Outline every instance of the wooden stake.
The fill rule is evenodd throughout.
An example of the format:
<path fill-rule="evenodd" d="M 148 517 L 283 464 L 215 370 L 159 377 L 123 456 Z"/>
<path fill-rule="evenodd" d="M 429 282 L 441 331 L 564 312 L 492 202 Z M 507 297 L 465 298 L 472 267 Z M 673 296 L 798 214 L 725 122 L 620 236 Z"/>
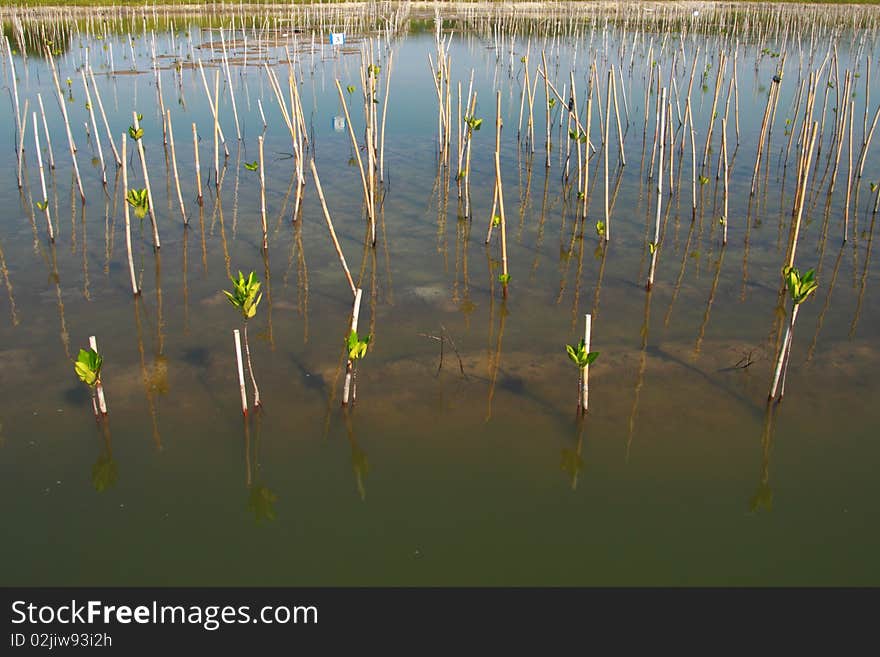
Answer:
<path fill-rule="evenodd" d="M 259 170 L 260 190 L 261 212 L 262 238 L 262 248 L 264 252 L 268 250 L 268 233 L 266 213 L 265 190 L 264 163 L 264 144 L 263 135 L 258 136 L 259 156 Z"/>
<path fill-rule="evenodd" d="M 246 417 L 248 413 L 248 407 L 244 376 L 243 367 L 240 334 L 238 329 L 233 329 L 235 347 L 237 368 L 240 392 L 242 413 Z"/>
<path fill-rule="evenodd" d="M 126 245 L 132 291 L 133 295 L 137 296 L 139 292 L 133 259 L 130 224 L 130 215 L 129 204 L 127 200 L 128 192 L 128 179 L 126 149 L 127 143 L 126 136 L 123 132 L 121 143 L 122 154 L 123 196 L 124 216 Z"/>
<path fill-rule="evenodd" d="M 95 386 L 98 400 L 98 405 L 101 415 L 107 415 L 108 413 L 102 382 L 98 379 Z M 97 353 L 98 353 L 96 338 L 95 336 L 90 336 L 89 339 L 90 348 Z"/>
<path fill-rule="evenodd" d="M 182 195 L 177 166 L 175 146 L 173 134 L 170 109 L 166 110 L 167 130 L 171 152 L 173 173 L 175 182 L 176 191 L 181 212 L 184 226 L 188 226 L 188 221 L 185 209 L 185 206 Z"/>
<path fill-rule="evenodd" d="M 357 295 L 357 290 L 346 262 L 334 230 L 331 218 L 328 210 L 314 162 L 314 158 L 310 158 L 310 169 L 315 181 L 316 188 L 331 238 L 353 295 Z"/>
<path fill-rule="evenodd" d="M 42 201 L 45 205 L 44 211 L 47 223 L 47 230 L 50 241 L 54 243 L 54 234 L 49 207 L 49 203 L 46 186 L 41 151 L 40 146 L 36 112 L 33 112 L 33 122 L 35 145 L 37 156 L 42 194 Z"/>
<path fill-rule="evenodd" d="M 352 404 L 355 400 L 352 383 L 353 373 L 353 361 L 347 358 L 346 370 L 346 374 L 344 382 L 342 405 L 347 406 L 351 397 Z M 355 292 L 352 317 L 350 328 L 350 333 L 357 331 L 359 313 L 362 294 L 362 288 L 357 288 Z"/>
<path fill-rule="evenodd" d="M 197 200 L 199 205 L 202 207 L 203 203 L 202 184 L 199 157 L 198 137 L 196 124 L 192 122 L 192 129 L 194 150 L 195 166 L 197 189 Z"/>

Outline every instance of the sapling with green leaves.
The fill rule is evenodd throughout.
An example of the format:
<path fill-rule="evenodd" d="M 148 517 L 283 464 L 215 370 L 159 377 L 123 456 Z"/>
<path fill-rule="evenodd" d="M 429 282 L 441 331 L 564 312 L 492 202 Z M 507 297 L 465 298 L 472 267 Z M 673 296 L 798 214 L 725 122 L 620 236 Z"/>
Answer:
<path fill-rule="evenodd" d="M 346 373 L 343 390 L 342 405 L 347 406 L 350 398 L 352 403 L 356 400 L 356 364 L 365 357 L 373 335 L 368 335 L 362 338 L 358 334 L 357 330 L 362 293 L 362 289 L 357 287 L 354 301 L 350 328 L 345 340 L 347 355 Z"/>
<path fill-rule="evenodd" d="M 244 322 L 243 333 L 247 367 L 254 391 L 254 409 L 261 406 L 259 390 L 253 373 L 248 338 L 248 320 L 254 317 L 262 297 L 260 290 L 261 284 L 252 270 L 246 278 L 240 270 L 237 278 L 230 278 L 233 285 L 233 291 L 222 290 L 229 302 L 241 312 Z"/>
<path fill-rule="evenodd" d="M 77 358 L 74 362 L 74 368 L 78 378 L 89 387 L 94 414 L 98 418 L 107 414 L 107 406 L 104 398 L 101 375 L 103 360 L 96 347 L 95 338 L 91 336 L 89 349 L 80 349 Z"/>
<path fill-rule="evenodd" d="M 134 210 L 135 214 L 139 219 L 143 219 L 146 215 L 149 209 L 149 198 L 146 188 L 140 189 L 130 189 L 127 194 L 126 201 Z"/>
<path fill-rule="evenodd" d="M 579 374 L 578 377 L 578 411 L 582 413 L 586 413 L 588 408 L 588 367 L 599 357 L 599 352 L 591 352 L 590 347 L 591 325 L 591 314 L 585 315 L 585 328 L 584 337 L 575 345 L 566 344 L 566 351 L 570 360 L 577 366 Z"/>
<path fill-rule="evenodd" d="M 815 278 L 815 269 L 809 269 L 802 275 L 797 268 L 788 266 L 783 269 L 783 277 L 792 301 L 792 307 L 790 319 L 778 355 L 771 387 L 768 399 L 773 400 L 777 398 L 777 389 L 779 392 L 778 399 L 780 402 L 784 394 L 784 382 L 790 356 L 793 331 L 800 305 L 812 295 L 818 287 L 818 283 Z"/>

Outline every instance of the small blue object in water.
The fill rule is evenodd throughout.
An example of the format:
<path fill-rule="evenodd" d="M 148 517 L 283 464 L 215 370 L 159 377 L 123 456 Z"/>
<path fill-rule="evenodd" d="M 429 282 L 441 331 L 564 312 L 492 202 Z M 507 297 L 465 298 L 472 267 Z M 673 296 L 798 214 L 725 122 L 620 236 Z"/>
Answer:
<path fill-rule="evenodd" d="M 345 42 L 345 35 L 344 31 L 339 33 L 329 33 L 329 41 L 330 45 L 343 45 Z"/>
<path fill-rule="evenodd" d="M 342 116 L 334 116 L 333 121 L 333 128 L 335 132 L 343 132 L 345 128 L 345 118 Z"/>

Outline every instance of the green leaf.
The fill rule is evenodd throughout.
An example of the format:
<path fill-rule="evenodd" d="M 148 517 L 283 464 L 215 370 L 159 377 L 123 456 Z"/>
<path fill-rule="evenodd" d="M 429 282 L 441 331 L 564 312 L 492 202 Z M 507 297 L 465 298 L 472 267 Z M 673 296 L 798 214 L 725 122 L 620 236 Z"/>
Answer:
<path fill-rule="evenodd" d="M 40 201 L 35 202 L 36 207 L 40 210 L 43 211 L 47 210 L 48 204 L 48 200 L 40 202 Z"/>
<path fill-rule="evenodd" d="M 548 108 L 551 109 L 555 106 L 556 100 L 555 98 L 550 98 L 548 102 Z"/>
<path fill-rule="evenodd" d="M 138 122 L 143 120 L 143 115 L 139 113 L 136 114 Z"/>
<path fill-rule="evenodd" d="M 501 221 L 501 217 L 498 215 L 494 215 L 492 219 L 492 227 L 496 227 L 500 226 Z"/>
<path fill-rule="evenodd" d="M 501 284 L 506 285 L 509 283 L 510 279 L 510 274 L 505 274 L 503 273 L 498 275 L 498 280 Z"/>
<path fill-rule="evenodd" d="M 605 235 L 606 229 L 605 222 L 601 221 L 597 221 L 596 225 L 596 229 L 597 235 L 601 237 Z"/>
<path fill-rule="evenodd" d="M 654 242 L 649 242 L 648 247 L 649 245 L 649 251 L 652 256 L 659 247 L 659 244 Z"/>
<path fill-rule="evenodd" d="M 368 335 L 362 341 L 359 337 L 356 331 L 352 330 L 346 339 L 346 347 L 348 351 L 349 359 L 353 361 L 363 359 L 366 355 L 369 344 L 372 338 L 372 335 Z"/>
<path fill-rule="evenodd" d="M 708 183 L 710 179 L 708 178 L 710 177 L 702 176 L 703 175 L 699 176 L 699 181 L 700 185 L 704 185 Z"/>
<path fill-rule="evenodd" d="M 259 165 L 258 161 L 255 161 L 251 163 L 245 162 L 244 165 L 245 168 L 251 171 L 257 171 L 259 167 Z"/>
<path fill-rule="evenodd" d="M 143 136 L 144 132 L 143 128 L 137 128 L 137 129 L 133 126 L 129 126 L 128 133 L 132 139 L 136 141 L 140 140 Z"/>
<path fill-rule="evenodd" d="M 91 349 L 80 349 L 77 359 L 74 363 L 76 373 L 83 382 L 90 386 L 93 386 L 100 381 L 100 375 L 103 359 L 97 352 Z"/>
<path fill-rule="evenodd" d="M 346 88 L 347 90 L 350 95 L 355 91 L 356 87 L 353 85 L 348 85 Z"/>

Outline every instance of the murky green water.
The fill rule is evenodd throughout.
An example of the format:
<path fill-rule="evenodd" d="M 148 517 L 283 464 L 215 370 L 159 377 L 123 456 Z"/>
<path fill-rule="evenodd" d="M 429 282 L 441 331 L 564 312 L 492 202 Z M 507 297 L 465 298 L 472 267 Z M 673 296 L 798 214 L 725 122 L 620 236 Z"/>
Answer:
<path fill-rule="evenodd" d="M 770 144 L 757 195 L 749 193 L 766 93 L 778 60 L 744 37 L 738 59 L 740 141 L 730 126 L 729 244 L 721 246 L 721 186 L 711 171 L 692 221 L 689 153 L 674 152 L 674 195 L 663 197 L 665 228 L 653 292 L 644 292 L 657 191 L 647 176 L 653 133 L 653 101 L 643 156 L 644 90 L 649 40 L 666 82 L 679 39 L 639 36 L 632 70 L 618 28 L 547 42 L 548 66 L 561 94 L 576 53 L 577 88 L 585 90 L 590 49 L 597 49 L 603 106 L 608 58 L 621 67 L 630 115 L 625 141 L 627 167 L 614 171 L 618 148 L 610 146 L 613 240 L 603 250 L 593 226 L 604 215 L 603 152 L 591 158 L 589 217 L 576 219 L 574 192 L 560 181 L 566 132 L 554 110 L 552 167 L 544 168 L 544 88 L 535 92 L 536 152 L 531 157 L 516 136 L 526 36 L 497 57 L 492 38 L 455 31 L 450 49 L 454 81 L 467 85 L 472 68 L 484 128 L 474 136 L 471 169 L 472 220 L 461 219 L 454 180 L 436 164 L 437 103 L 427 56 L 437 57 L 432 31 L 395 38 L 385 152 L 388 175 L 375 250 L 365 248 L 360 183 L 347 132 L 334 131 L 333 118 L 341 113 L 333 79 L 359 86 L 357 43 L 338 54 L 326 45 L 311 54 L 300 38 L 297 77 L 323 188 L 348 263 L 365 294 L 359 325 L 375 338 L 359 370 L 357 405 L 346 414 L 340 407 L 344 339 L 352 302 L 309 177 L 301 222 L 291 223 L 293 174 L 290 139 L 263 69 L 233 52 L 230 63 L 243 139 L 237 141 L 229 94 L 223 84 L 220 119 L 230 147 L 219 200 L 214 193 L 212 122 L 198 70 L 174 68 L 174 53 L 190 54 L 182 20 L 174 33 L 156 33 L 165 103 L 171 110 L 189 228 L 183 229 L 165 153 L 148 36 L 134 41 L 138 73 L 132 73 L 126 36 L 74 37 L 57 62 L 74 133 L 87 201 L 77 199 L 57 97 L 44 59 L 14 57 L 22 105 L 43 94 L 57 166 L 46 178 L 58 239 L 46 240 L 31 128 L 25 135 L 25 188 L 17 190 L 14 104 L 0 102 L 0 166 L 7 171 L 0 189 L 3 292 L 0 296 L 0 497 L 2 584 L 403 584 L 879 584 L 878 479 L 878 267 L 872 255 L 880 147 L 874 142 L 851 195 L 849 241 L 841 247 L 846 167 L 827 207 L 829 128 L 811 176 L 796 264 L 818 269 L 819 291 L 800 309 L 783 404 L 769 417 L 766 402 L 778 334 L 778 295 L 793 206 L 794 168 L 783 169 L 787 125 L 810 54 L 791 40 Z M 149 223 L 134 221 L 135 262 L 144 295 L 133 300 L 127 275 L 121 188 L 102 129 L 109 184 L 103 193 L 79 71 L 86 54 L 90 57 L 117 146 L 134 110 L 140 112 L 163 247 L 153 253 Z M 245 425 L 241 418 L 232 334 L 241 320 L 219 292 L 239 268 L 264 280 L 265 297 L 251 328 L 251 352 L 265 407 Z M 511 284 L 506 302 L 498 282 L 500 245 L 483 246 L 492 200 L 494 95 L 500 88 L 504 118 L 502 158 Z M 867 57 L 872 59 L 868 124 L 880 99 L 874 33 L 843 30 L 837 40 L 840 70 L 855 70 L 855 158 L 862 141 Z M 688 66 L 675 65 L 678 90 L 685 90 L 695 46 L 702 48 L 692 99 L 700 160 L 712 103 L 719 47 L 733 48 L 722 33 L 685 41 Z M 94 422 L 87 388 L 75 378 L 71 361 L 93 333 L 99 339 L 110 415 L 102 428 Z M 563 348 L 578 339 L 587 312 L 593 317 L 590 413 L 583 423 L 575 415 L 577 374 Z M 243 165 L 256 159 L 260 98 L 268 123 L 265 138 L 269 252 L 261 254 L 258 177 Z M 198 125 L 205 203 L 197 206 L 190 125 Z M 210 81 L 215 71 L 207 30 L 188 28 Z M 453 337 L 465 374 L 448 342 L 440 372 L 438 334 Z M 282 82 L 286 76 L 283 47 L 267 52 Z M 541 34 L 532 36 L 530 73 L 540 60 Z M 109 74 L 105 43 L 113 43 L 116 76 Z M 704 61 L 711 64 L 704 92 L 700 78 Z M 359 106 L 352 117 L 360 133 L 364 120 Z M 596 114 L 592 140 L 601 148 Z M 137 155 L 129 171 L 140 182 Z"/>

